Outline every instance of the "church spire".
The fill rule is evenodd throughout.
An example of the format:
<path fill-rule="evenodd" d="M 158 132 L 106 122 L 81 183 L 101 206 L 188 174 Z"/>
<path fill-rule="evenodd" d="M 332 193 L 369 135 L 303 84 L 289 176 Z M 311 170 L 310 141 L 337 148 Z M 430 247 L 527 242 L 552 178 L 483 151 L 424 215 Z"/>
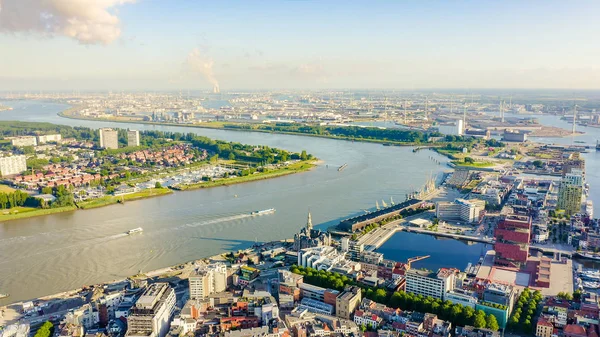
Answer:
<path fill-rule="evenodd" d="M 310 211 L 309 210 L 307 221 L 306 228 L 309 234 L 313 228 L 312 220 Z"/>

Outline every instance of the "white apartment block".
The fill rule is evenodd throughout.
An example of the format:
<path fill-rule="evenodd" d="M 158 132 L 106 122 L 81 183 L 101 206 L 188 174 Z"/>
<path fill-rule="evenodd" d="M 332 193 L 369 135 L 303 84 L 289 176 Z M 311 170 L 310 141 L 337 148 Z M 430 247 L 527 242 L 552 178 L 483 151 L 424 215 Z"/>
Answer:
<path fill-rule="evenodd" d="M 190 275 L 189 280 L 190 299 L 205 299 L 211 294 L 225 291 L 227 288 L 227 266 L 223 263 L 214 263 L 196 270 L 193 275 Z"/>
<path fill-rule="evenodd" d="M 135 147 L 140 146 L 140 138 L 139 131 L 137 130 L 128 130 L 127 133 L 128 146 L 131 147 Z"/>
<path fill-rule="evenodd" d="M 110 149 L 118 149 L 118 134 L 117 130 L 115 130 L 108 128 L 103 128 L 99 130 L 100 146 L 101 148 Z"/>
<path fill-rule="evenodd" d="M 407 271 L 406 276 L 406 291 L 416 294 L 420 294 L 424 296 L 430 296 L 434 298 L 445 299 L 445 294 L 454 288 L 456 270 L 453 269 L 441 268 L 437 273 L 428 271 L 412 269 Z"/>
<path fill-rule="evenodd" d="M 0 160 L 0 173 L 3 177 L 13 175 L 19 174 L 27 170 L 26 159 L 25 155 L 15 155 L 17 156 L 1 157 Z"/>
<path fill-rule="evenodd" d="M 61 134 L 51 134 L 49 135 L 41 135 L 37 137 L 37 140 L 38 144 L 44 144 L 50 142 L 59 142 L 63 139 L 62 138 Z"/>

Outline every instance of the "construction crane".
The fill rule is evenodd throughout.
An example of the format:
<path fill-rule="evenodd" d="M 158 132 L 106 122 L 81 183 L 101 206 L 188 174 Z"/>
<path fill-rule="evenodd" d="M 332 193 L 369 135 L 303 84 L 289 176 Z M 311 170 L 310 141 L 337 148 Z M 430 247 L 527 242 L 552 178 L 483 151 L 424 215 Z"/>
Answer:
<path fill-rule="evenodd" d="M 417 262 L 428 258 L 430 257 L 430 255 L 427 255 L 423 256 L 419 256 L 411 258 L 408 259 L 407 262 L 408 269 L 410 269 L 413 262 Z"/>

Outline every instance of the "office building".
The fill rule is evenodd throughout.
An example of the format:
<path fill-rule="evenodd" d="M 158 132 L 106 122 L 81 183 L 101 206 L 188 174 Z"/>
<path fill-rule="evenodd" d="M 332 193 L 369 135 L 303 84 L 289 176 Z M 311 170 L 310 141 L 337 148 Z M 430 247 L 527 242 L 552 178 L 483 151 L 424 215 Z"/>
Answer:
<path fill-rule="evenodd" d="M 37 143 L 39 144 L 43 144 L 51 142 L 52 143 L 56 143 L 61 141 L 63 139 L 62 138 L 61 134 L 51 134 L 49 135 L 41 135 L 37 137 Z"/>
<path fill-rule="evenodd" d="M 468 200 L 459 198 L 451 202 L 436 202 L 436 218 L 443 220 L 450 220 L 470 222 L 479 222 L 482 217 L 482 213 L 485 208 L 485 200 L 473 199 Z"/>
<path fill-rule="evenodd" d="M 346 286 L 345 290 L 337 296 L 336 301 L 336 316 L 340 318 L 351 319 L 351 316 L 354 312 L 359 306 L 361 302 L 361 288 L 354 286 Z"/>
<path fill-rule="evenodd" d="M 139 298 L 131 309 L 127 319 L 128 327 L 126 337 L 163 337 L 167 335 L 170 326 L 170 322 L 175 306 L 176 301 L 175 292 L 167 283 L 156 283 L 149 286 Z"/>
<path fill-rule="evenodd" d="M 26 159 L 25 155 L 15 155 L 17 156 L 1 157 L 0 160 L 0 173 L 2 177 L 4 177 L 19 174 L 27 170 Z"/>
<path fill-rule="evenodd" d="M 137 130 L 128 130 L 127 133 L 128 146 L 131 147 L 135 147 L 140 146 L 140 138 L 139 131 Z"/>
<path fill-rule="evenodd" d="M 99 130 L 100 147 L 106 149 L 118 149 L 118 134 L 117 130 L 115 130 L 108 128 L 103 128 Z"/>
<path fill-rule="evenodd" d="M 11 139 L 11 145 L 16 147 L 33 146 L 37 146 L 37 140 L 35 136 L 24 136 L 22 137 L 18 137 Z"/>
<path fill-rule="evenodd" d="M 527 141 L 527 133 L 523 131 L 519 130 L 510 130 L 506 129 L 508 130 L 504 130 L 503 136 L 503 140 L 513 142 L 523 142 Z"/>
<path fill-rule="evenodd" d="M 223 263 L 215 263 L 199 268 L 189 277 L 190 299 L 194 300 L 199 299 L 204 299 L 212 294 L 225 291 L 227 288 L 227 266 Z"/>
<path fill-rule="evenodd" d="M 406 272 L 406 291 L 416 294 L 420 294 L 424 296 L 429 296 L 440 299 L 445 300 L 445 294 L 449 291 L 454 289 L 455 280 L 455 276 L 458 271 L 452 268 L 440 268 L 437 273 L 425 270 L 421 270 L 411 269 Z"/>
<path fill-rule="evenodd" d="M 584 186 L 582 171 L 574 170 L 576 172 L 570 173 L 566 173 L 560 183 L 558 199 L 557 205 L 557 209 L 564 210 L 566 214 L 570 215 L 572 214 L 579 213 L 581 209 L 583 193 L 583 184 Z"/>

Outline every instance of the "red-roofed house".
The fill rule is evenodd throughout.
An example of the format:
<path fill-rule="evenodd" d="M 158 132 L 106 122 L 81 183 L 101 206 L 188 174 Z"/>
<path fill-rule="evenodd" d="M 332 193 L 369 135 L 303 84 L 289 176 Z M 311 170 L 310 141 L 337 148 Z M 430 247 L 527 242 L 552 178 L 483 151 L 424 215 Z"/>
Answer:
<path fill-rule="evenodd" d="M 564 327 L 563 332 L 565 337 L 587 337 L 587 333 L 585 328 L 579 325 L 575 324 L 568 324 Z"/>

